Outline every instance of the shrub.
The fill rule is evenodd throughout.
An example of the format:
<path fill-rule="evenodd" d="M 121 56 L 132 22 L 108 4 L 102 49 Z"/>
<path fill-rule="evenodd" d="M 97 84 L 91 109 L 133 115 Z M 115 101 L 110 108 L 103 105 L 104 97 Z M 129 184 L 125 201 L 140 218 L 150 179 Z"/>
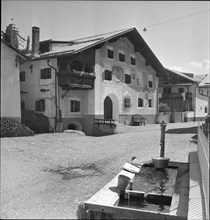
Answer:
<path fill-rule="evenodd" d="M 30 130 L 27 126 L 23 125 L 22 125 L 18 122 L 15 121 L 11 119 L 5 118 L 1 118 L 0 121 L 0 137 L 12 137 L 29 136 L 33 136 L 34 134 L 34 132 Z"/>
<path fill-rule="evenodd" d="M 33 131 L 38 134 L 39 133 L 48 133 L 49 131 L 49 121 L 48 117 L 42 114 L 43 113 L 39 113 L 29 110 L 22 110 L 22 124 L 24 124 L 30 128 Z"/>

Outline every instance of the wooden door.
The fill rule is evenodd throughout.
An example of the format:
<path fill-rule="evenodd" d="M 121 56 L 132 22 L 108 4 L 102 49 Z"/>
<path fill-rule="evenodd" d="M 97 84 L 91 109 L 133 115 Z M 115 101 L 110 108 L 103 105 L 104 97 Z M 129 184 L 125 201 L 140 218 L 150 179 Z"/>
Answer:
<path fill-rule="evenodd" d="M 111 98 L 108 96 L 107 96 L 104 101 L 104 119 L 109 119 L 107 120 L 112 119 L 113 104 Z"/>

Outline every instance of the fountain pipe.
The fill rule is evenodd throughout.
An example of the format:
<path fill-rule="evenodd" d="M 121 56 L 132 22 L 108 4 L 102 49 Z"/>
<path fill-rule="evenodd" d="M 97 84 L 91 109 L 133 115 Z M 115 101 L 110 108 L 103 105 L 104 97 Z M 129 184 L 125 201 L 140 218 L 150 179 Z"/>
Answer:
<path fill-rule="evenodd" d="M 165 120 L 163 120 L 160 125 L 161 129 L 161 133 L 160 146 L 161 146 L 160 153 L 160 157 L 164 157 L 165 153 L 165 133 L 166 123 L 163 121 Z"/>

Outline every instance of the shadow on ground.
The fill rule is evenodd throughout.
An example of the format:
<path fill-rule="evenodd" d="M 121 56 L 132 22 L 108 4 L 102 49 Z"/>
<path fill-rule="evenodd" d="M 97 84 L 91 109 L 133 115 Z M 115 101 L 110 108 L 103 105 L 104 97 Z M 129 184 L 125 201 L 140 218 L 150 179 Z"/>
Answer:
<path fill-rule="evenodd" d="M 174 129 L 170 129 L 165 132 L 168 134 L 197 134 L 198 126 L 194 126 L 196 127 L 182 128 Z"/>

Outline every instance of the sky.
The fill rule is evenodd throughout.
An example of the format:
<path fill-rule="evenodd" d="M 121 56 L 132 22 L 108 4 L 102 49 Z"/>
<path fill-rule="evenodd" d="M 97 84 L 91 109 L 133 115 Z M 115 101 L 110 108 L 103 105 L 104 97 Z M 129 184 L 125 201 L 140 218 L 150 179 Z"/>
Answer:
<path fill-rule="evenodd" d="M 135 27 L 144 39 L 164 67 L 169 68 L 183 72 L 190 72 L 196 74 L 207 74 L 210 70 L 209 66 L 210 62 L 210 5 L 210 1 L 44 1 L 35 1 L 3 0 L 1 10 L 1 30 L 5 31 L 7 25 L 11 23 L 13 17 L 13 23 L 17 26 L 20 35 L 26 39 L 29 34 L 31 38 L 32 26 L 38 26 L 40 29 L 40 40 L 45 40 L 49 39 L 58 40 L 72 40 L 123 29 Z M 188 16 L 198 12 L 204 12 L 192 16 Z M 147 32 L 143 31 L 144 27 L 147 27 Z"/>

